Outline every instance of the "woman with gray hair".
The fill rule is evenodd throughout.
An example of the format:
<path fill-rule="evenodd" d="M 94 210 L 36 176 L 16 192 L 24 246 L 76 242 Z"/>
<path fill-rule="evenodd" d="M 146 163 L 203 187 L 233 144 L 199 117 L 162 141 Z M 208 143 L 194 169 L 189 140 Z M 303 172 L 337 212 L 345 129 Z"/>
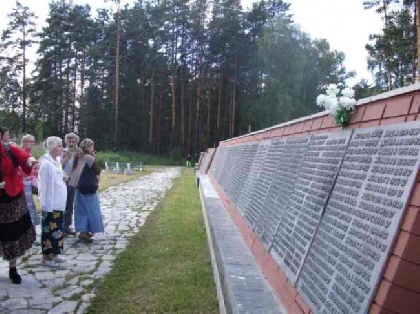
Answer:
<path fill-rule="evenodd" d="M 98 196 L 96 192 L 101 170 L 95 161 L 94 154 L 94 142 L 90 139 L 85 139 L 79 144 L 81 151 L 76 157 L 74 170 L 70 179 L 69 185 L 76 187 L 74 213 L 75 219 L 75 226 L 76 232 L 79 232 L 78 238 L 87 243 L 93 242 L 91 236 L 95 233 L 104 232 L 104 228 L 102 219 L 100 206 Z M 84 182 L 85 178 L 91 178 L 90 186 Z"/>
<path fill-rule="evenodd" d="M 28 209 L 31 217 L 32 222 L 35 226 L 40 224 L 40 219 L 37 213 L 33 196 L 34 193 L 37 194 L 38 183 L 37 178 L 38 168 L 38 164 L 32 168 L 31 174 L 27 174 L 23 171 L 22 167 L 19 167 L 19 173 L 22 178 L 24 186 L 24 191 Z M 32 150 L 35 144 L 35 138 L 32 134 L 27 134 L 22 137 L 22 149 L 32 157 Z"/>
<path fill-rule="evenodd" d="M 40 166 L 38 176 L 38 182 L 39 198 L 42 209 L 42 234 L 41 238 L 42 252 L 42 265 L 50 267 L 58 267 L 60 262 L 65 262 L 64 258 L 59 257 L 63 249 L 63 235 L 62 231 L 63 219 L 63 213 L 66 207 L 67 191 L 66 185 L 64 181 L 64 175 L 59 158 L 63 149 L 62 140 L 58 137 L 52 136 L 47 138 L 45 145 L 48 152 L 40 158 Z"/>

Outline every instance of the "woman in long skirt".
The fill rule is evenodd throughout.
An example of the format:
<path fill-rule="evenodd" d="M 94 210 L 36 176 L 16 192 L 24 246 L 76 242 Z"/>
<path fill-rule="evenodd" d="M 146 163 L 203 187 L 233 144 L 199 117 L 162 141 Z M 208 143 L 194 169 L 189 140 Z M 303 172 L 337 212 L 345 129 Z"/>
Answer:
<path fill-rule="evenodd" d="M 35 240 L 35 229 L 31 221 L 24 194 L 24 188 L 22 180 L 19 174 L 19 166 L 26 174 L 30 174 L 32 165 L 36 163 L 36 159 L 12 144 L 9 144 L 9 133 L 7 129 L 0 127 L 0 225 L 0 256 L 9 262 L 9 278 L 13 284 L 21 284 L 21 277 L 17 271 L 17 258 L 23 255 L 32 245 Z"/>
<path fill-rule="evenodd" d="M 98 196 L 95 189 L 95 191 L 86 192 L 80 188 L 79 181 L 83 171 L 91 171 L 96 178 L 98 183 L 101 170 L 95 161 L 94 154 L 94 142 L 90 139 L 84 139 L 80 144 L 81 152 L 76 156 L 75 167 L 70 180 L 69 185 L 70 185 L 76 188 L 74 209 L 75 229 L 79 233 L 78 238 L 87 243 L 93 242 L 91 236 L 96 233 L 100 233 L 104 232 L 104 229 L 101 212 Z"/>

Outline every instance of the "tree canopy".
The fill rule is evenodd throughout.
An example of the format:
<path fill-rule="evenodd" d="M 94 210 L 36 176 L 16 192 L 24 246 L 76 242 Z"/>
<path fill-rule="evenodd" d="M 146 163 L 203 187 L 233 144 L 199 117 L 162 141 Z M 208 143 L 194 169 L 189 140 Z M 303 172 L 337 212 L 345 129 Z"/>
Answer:
<path fill-rule="evenodd" d="M 29 78 L 22 79 L 19 70 L 10 75 L 11 67 L 19 67 L 22 60 L 21 56 L 0 63 L 0 108 L 2 116 L 9 115 L 18 122 L 12 127 L 16 133 L 25 130 L 43 138 L 52 134 L 61 136 L 70 131 L 77 131 L 81 137 L 91 137 L 101 149 L 123 149 L 156 153 L 188 154 L 215 145 L 221 140 L 320 111 L 315 101 L 318 94 L 330 83 L 342 83 L 355 74 L 346 70 L 343 64 L 345 57 L 343 52 L 332 50 L 326 39 L 313 40 L 294 23 L 287 1 L 277 0 L 256 2 L 249 11 L 242 8 L 239 0 L 138 0 L 131 6 L 121 4 L 120 9 L 92 11 L 89 5 L 76 5 L 67 0 L 50 1 L 48 18 L 38 37 L 39 44 L 35 70 Z M 29 45 L 33 42 L 16 32 L 15 37 Z M 407 82 L 406 72 L 400 68 L 401 81 Z M 9 33 L 16 28 L 11 24 L 5 34 Z M 400 55 L 409 58 L 406 52 L 401 51 Z M 5 45 L 2 54 L 10 50 Z M 374 68 L 379 61 L 371 61 Z M 116 99 L 119 107 L 116 113 Z"/>

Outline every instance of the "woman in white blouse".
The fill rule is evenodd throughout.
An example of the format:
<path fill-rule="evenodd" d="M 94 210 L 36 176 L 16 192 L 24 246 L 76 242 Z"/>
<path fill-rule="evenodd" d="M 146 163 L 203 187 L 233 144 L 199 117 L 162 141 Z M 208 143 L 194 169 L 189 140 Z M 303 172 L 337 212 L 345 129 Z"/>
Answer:
<path fill-rule="evenodd" d="M 39 159 L 40 165 L 38 176 L 38 188 L 39 198 L 42 209 L 42 234 L 41 239 L 43 259 L 42 257 L 42 264 L 51 267 L 58 267 L 60 263 L 66 260 L 58 255 L 63 251 L 63 235 L 62 231 L 63 219 L 63 214 L 66 205 L 67 191 L 66 185 L 63 176 L 64 173 L 62 169 L 61 164 L 58 158 L 61 154 L 63 149 L 62 140 L 58 137 L 53 136 L 46 139 L 46 145 L 47 153 Z"/>

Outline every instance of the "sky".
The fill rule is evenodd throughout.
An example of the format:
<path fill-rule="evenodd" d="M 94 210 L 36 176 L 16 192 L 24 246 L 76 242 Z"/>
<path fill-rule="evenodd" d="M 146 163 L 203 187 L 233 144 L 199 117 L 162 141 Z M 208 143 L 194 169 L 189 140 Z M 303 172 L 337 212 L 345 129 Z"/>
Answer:
<path fill-rule="evenodd" d="M 301 30 L 309 34 L 312 39 L 319 38 L 326 38 L 330 44 L 331 49 L 338 50 L 344 52 L 346 56 L 345 66 L 348 71 L 356 71 L 357 77 L 347 82 L 351 86 L 362 78 L 372 81 L 371 76 L 367 69 L 367 53 L 365 46 L 369 40 L 369 34 L 381 33 L 382 23 L 379 15 L 372 10 L 363 10 L 363 0 L 289 0 L 291 12 L 295 23 L 300 25 Z M 23 4 L 28 6 L 39 18 L 37 23 L 42 24 L 47 17 L 49 0 L 20 0 Z M 7 14 L 11 11 L 15 4 L 15 0 L 1 0 L 0 23 L 0 31 L 5 30 L 7 23 Z M 104 0 L 73 0 L 73 4 L 82 4 L 89 3 L 93 9 L 106 6 L 112 6 L 111 2 L 104 4 Z M 242 0 L 242 4 L 246 8 L 251 6 L 254 0 Z M 131 0 L 122 0 L 122 3 L 129 3 L 134 2 Z M 35 56 L 29 59 L 34 60 Z"/>

